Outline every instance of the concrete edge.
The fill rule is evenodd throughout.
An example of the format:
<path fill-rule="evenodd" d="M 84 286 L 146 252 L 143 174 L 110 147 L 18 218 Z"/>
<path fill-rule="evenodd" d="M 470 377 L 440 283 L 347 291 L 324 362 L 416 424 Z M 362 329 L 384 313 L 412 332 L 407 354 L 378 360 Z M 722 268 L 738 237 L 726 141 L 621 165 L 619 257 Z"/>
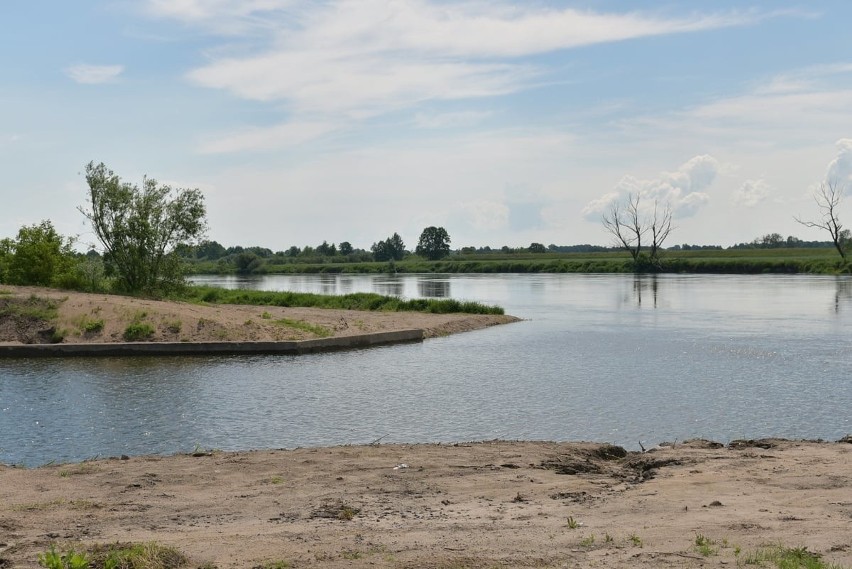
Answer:
<path fill-rule="evenodd" d="M 277 354 L 292 355 L 343 350 L 410 342 L 421 342 L 424 338 L 424 330 L 420 329 L 405 330 L 297 341 L 239 342 L 162 342 L 35 344 L 8 344 L 0 345 L 0 358 L 67 357 L 201 355 Z"/>

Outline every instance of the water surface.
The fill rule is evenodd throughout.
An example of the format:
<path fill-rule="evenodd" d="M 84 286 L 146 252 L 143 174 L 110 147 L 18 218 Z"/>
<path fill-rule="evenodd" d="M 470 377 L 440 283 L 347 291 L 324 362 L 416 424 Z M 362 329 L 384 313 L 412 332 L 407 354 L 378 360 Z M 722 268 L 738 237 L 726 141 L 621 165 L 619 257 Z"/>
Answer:
<path fill-rule="evenodd" d="M 315 355 L 34 360 L 0 360 L 0 462 L 31 465 L 123 454 L 172 453 L 200 447 L 228 450 L 364 443 L 456 441 L 499 438 L 609 441 L 629 447 L 700 436 L 722 441 L 765 436 L 836 439 L 852 431 L 852 279 L 841 277 L 779 276 L 485 275 L 313 276 L 203 277 L 198 280 L 223 286 L 332 293 L 370 291 L 407 296 L 449 297 L 500 304 L 524 322 L 412 344 Z"/>

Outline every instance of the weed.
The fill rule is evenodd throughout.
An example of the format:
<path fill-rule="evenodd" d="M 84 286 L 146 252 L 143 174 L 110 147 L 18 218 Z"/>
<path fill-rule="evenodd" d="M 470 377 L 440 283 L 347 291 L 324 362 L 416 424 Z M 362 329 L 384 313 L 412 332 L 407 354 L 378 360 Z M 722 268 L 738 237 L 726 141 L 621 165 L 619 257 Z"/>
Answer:
<path fill-rule="evenodd" d="M 570 529 L 575 529 L 579 528 L 581 524 L 571 516 L 568 516 L 567 521 L 567 527 Z"/>
<path fill-rule="evenodd" d="M 253 326 L 254 324 L 253 320 L 249 319 L 248 319 L 244 322 L 244 326 L 249 327 Z"/>
<path fill-rule="evenodd" d="M 352 520 L 359 512 L 360 510 L 347 505 L 343 505 L 338 513 L 337 518 L 341 520 L 348 521 Z"/>
<path fill-rule="evenodd" d="M 634 547 L 643 547 L 643 543 L 642 539 L 636 534 L 634 533 L 628 536 L 628 540 L 631 542 Z"/>
<path fill-rule="evenodd" d="M 124 340 L 129 342 L 146 340 L 152 337 L 154 333 L 154 328 L 149 323 L 143 322 L 133 322 L 126 327 L 123 336 Z"/>
<path fill-rule="evenodd" d="M 269 479 L 269 483 L 272 484 L 276 485 L 281 484 L 284 482 L 284 478 L 281 476 L 274 476 Z"/>
<path fill-rule="evenodd" d="M 595 536 L 596 535 L 592 534 L 580 540 L 580 545 L 584 547 L 591 547 L 595 542 Z"/>
<path fill-rule="evenodd" d="M 104 328 L 105 323 L 103 319 L 93 319 L 84 315 L 78 320 L 77 324 L 81 332 L 85 334 L 95 334 L 101 332 Z"/>
<path fill-rule="evenodd" d="M 174 320 L 165 323 L 165 328 L 169 333 L 177 334 L 181 332 L 182 328 L 182 322 L 179 320 Z"/>
<path fill-rule="evenodd" d="M 327 337 L 332 335 L 332 331 L 323 326 L 313 324 L 299 320 L 285 319 L 281 319 L 279 320 L 275 320 L 274 323 L 280 325 L 311 333 L 322 338 Z"/>
<path fill-rule="evenodd" d="M 513 497 L 512 502 L 519 503 L 523 503 L 528 501 L 528 499 L 523 496 L 519 491 L 514 498 Z"/>
<path fill-rule="evenodd" d="M 50 550 L 42 554 L 38 554 L 38 561 L 41 566 L 50 569 L 89 569 L 89 561 L 84 552 L 80 553 L 70 550 L 64 554 L 58 553 L 52 544 Z"/>
<path fill-rule="evenodd" d="M 717 543 L 713 540 L 701 534 L 696 534 L 694 542 L 696 550 L 704 557 L 708 557 L 717 553 L 717 549 L 713 546 Z"/>
<path fill-rule="evenodd" d="M 615 540 L 614 539 L 609 533 L 605 533 L 604 540 L 605 543 L 611 543 Z"/>
<path fill-rule="evenodd" d="M 67 470 L 62 470 L 59 472 L 59 476 L 65 478 L 69 476 L 70 474 L 71 473 Z"/>
<path fill-rule="evenodd" d="M 739 556 L 741 553 L 741 548 L 739 545 L 735 545 L 733 550 L 735 557 L 739 557 Z"/>
<path fill-rule="evenodd" d="M 271 319 L 272 317 L 272 316 L 269 312 L 265 311 L 261 314 L 261 318 L 264 319 Z"/>
<path fill-rule="evenodd" d="M 345 551 L 340 555 L 345 559 L 350 560 L 354 560 L 362 558 L 362 553 L 356 550 L 351 550 L 349 551 Z"/>
<path fill-rule="evenodd" d="M 159 545 L 152 542 L 147 543 L 120 543 L 96 546 L 90 550 L 93 566 L 109 569 L 134 569 L 138 568 L 153 569 L 176 569 L 186 565 L 187 559 L 183 554 L 173 548 Z"/>
<path fill-rule="evenodd" d="M 65 338 L 68 334 L 68 330 L 63 328 L 64 329 L 54 329 L 50 336 L 50 343 L 61 343 Z"/>
<path fill-rule="evenodd" d="M 817 553 L 808 551 L 806 547 L 789 548 L 781 545 L 772 545 L 748 554 L 741 559 L 741 564 L 764 566 L 768 563 L 773 565 L 779 569 L 843 569 L 838 565 L 824 562 Z"/>

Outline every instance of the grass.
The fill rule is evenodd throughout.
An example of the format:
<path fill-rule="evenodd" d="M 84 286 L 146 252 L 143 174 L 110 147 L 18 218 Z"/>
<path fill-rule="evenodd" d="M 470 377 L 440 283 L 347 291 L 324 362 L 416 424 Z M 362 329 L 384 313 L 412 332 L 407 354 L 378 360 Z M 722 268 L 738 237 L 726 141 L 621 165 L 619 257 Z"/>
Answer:
<path fill-rule="evenodd" d="M 475 302 L 468 302 L 451 299 L 404 299 L 392 296 L 385 296 L 373 293 L 354 293 L 343 295 L 324 295 L 309 293 L 248 290 L 231 290 L 209 286 L 192 286 L 178 299 L 198 303 L 231 304 L 262 306 L 299 307 L 311 307 L 371 311 L 398 311 L 440 313 L 504 314 L 503 308 Z M 268 319 L 265 312 L 262 318 Z"/>
<path fill-rule="evenodd" d="M 709 557 L 718 553 L 718 549 L 715 546 L 716 542 L 701 534 L 697 534 L 694 541 L 696 551 L 705 557 Z"/>
<path fill-rule="evenodd" d="M 105 324 L 104 320 L 100 318 L 96 319 L 91 318 L 88 316 L 84 315 L 77 321 L 77 325 L 82 333 L 87 334 L 96 334 L 101 332 L 104 328 Z"/>
<path fill-rule="evenodd" d="M 131 322 L 125 329 L 123 335 L 124 340 L 129 342 L 138 341 L 142 341 L 150 339 L 154 334 L 155 330 L 152 324 L 143 321 L 148 315 L 146 311 L 137 311 L 132 315 Z"/>
<path fill-rule="evenodd" d="M 318 337 L 323 338 L 328 337 L 332 335 L 332 331 L 324 326 L 316 325 L 300 320 L 284 319 L 274 320 L 275 324 L 311 333 Z"/>
<path fill-rule="evenodd" d="M 129 342 L 146 340 L 152 337 L 154 333 L 154 329 L 152 325 L 146 322 L 131 322 L 125 329 L 123 336 L 124 340 Z"/>
<path fill-rule="evenodd" d="M 819 554 L 808 551 L 806 547 L 789 548 L 782 545 L 770 545 L 738 558 L 738 566 L 773 567 L 777 569 L 844 569 L 841 565 L 824 562 Z"/>
<path fill-rule="evenodd" d="M 575 529 L 579 528 L 581 524 L 572 516 L 568 516 L 567 521 L 567 527 L 572 530 Z"/>
<path fill-rule="evenodd" d="M 32 295 L 25 300 L 20 300 L 10 299 L 4 306 L 0 307 L 0 317 L 5 316 L 16 316 L 25 318 L 49 321 L 55 320 L 58 316 L 58 310 L 59 304 L 63 301 L 57 302 L 52 299 L 44 298 L 36 295 Z"/>

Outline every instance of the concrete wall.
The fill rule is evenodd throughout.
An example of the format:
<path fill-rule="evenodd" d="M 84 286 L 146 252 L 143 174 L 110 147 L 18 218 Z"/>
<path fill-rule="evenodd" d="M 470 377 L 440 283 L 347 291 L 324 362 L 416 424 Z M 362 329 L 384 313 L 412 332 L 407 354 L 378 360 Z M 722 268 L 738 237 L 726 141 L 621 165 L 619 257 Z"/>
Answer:
<path fill-rule="evenodd" d="M 268 342 L 203 342 L 199 343 L 159 342 L 55 344 L 14 344 L 0 345 L 0 357 L 23 357 L 126 356 L 201 355 L 218 354 L 298 354 L 353 349 L 371 346 L 423 341 L 424 331 L 419 329 L 406 330 L 298 341 Z"/>

